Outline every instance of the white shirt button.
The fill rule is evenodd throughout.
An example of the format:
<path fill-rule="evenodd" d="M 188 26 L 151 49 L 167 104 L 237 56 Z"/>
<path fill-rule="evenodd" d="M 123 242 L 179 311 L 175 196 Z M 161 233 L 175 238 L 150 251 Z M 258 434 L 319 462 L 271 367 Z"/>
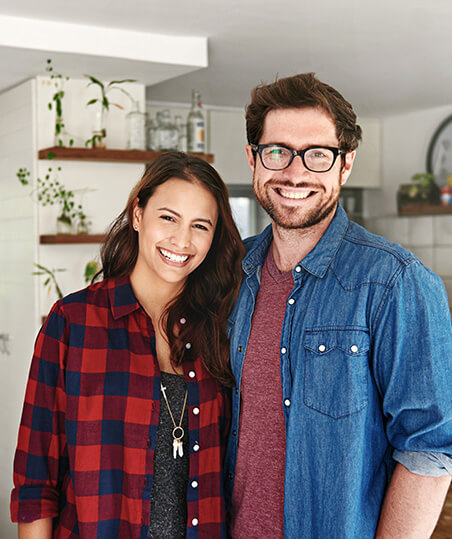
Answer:
<path fill-rule="evenodd" d="M 190 371 L 189 373 L 189 377 L 191 378 L 195 378 L 196 374 L 195 371 Z"/>
<path fill-rule="evenodd" d="M 191 484 L 192 488 L 196 488 L 198 487 L 198 483 L 195 479 Z"/>
<path fill-rule="evenodd" d="M 181 318 L 180 321 L 181 324 L 185 324 L 186 323 L 186 319 L 185 318 Z"/>
<path fill-rule="evenodd" d="M 355 353 L 358 352 L 358 346 L 356 345 L 352 345 L 350 348 L 351 352 Z"/>
<path fill-rule="evenodd" d="M 318 346 L 318 351 L 320 352 L 324 352 L 326 350 L 326 346 L 322 344 Z"/>
<path fill-rule="evenodd" d="M 192 519 L 192 524 L 193 526 L 197 526 L 199 522 L 197 518 L 193 518 L 195 519 Z"/>
<path fill-rule="evenodd" d="M 285 399 L 284 403 L 286 407 L 289 407 L 291 403 L 289 399 Z"/>
<path fill-rule="evenodd" d="M 193 410 L 193 414 L 196 415 L 198 415 L 200 411 L 198 407 L 195 407 Z"/>
<path fill-rule="evenodd" d="M 301 268 L 300 266 L 296 266 L 295 269 L 295 270 L 297 273 L 301 272 Z"/>
<path fill-rule="evenodd" d="M 281 349 L 281 353 L 284 354 L 286 354 L 287 350 L 285 347 L 282 347 Z"/>
<path fill-rule="evenodd" d="M 191 349 L 191 345 L 192 347 L 191 343 L 186 343 L 186 346 L 185 344 L 186 349 Z"/>
<path fill-rule="evenodd" d="M 199 446 L 197 443 L 193 446 L 193 451 L 198 452 L 200 447 Z"/>
<path fill-rule="evenodd" d="M 295 303 L 295 300 L 292 298 L 291 297 L 288 301 L 289 304 L 292 305 Z"/>

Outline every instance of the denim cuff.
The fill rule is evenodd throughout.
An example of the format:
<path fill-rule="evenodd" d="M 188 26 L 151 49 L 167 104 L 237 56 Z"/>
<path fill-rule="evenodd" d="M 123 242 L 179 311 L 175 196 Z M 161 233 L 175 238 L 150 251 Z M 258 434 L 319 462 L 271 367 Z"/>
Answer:
<path fill-rule="evenodd" d="M 452 475 L 452 457 L 446 454 L 431 452 L 424 452 L 402 451 L 394 450 L 393 455 L 393 459 L 400 463 L 410 472 L 420 475 L 438 477 L 448 475 Z"/>

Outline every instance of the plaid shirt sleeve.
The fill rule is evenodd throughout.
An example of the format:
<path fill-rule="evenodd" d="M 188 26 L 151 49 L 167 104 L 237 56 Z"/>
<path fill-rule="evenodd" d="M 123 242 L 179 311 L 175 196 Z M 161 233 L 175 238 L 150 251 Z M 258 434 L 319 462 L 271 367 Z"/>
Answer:
<path fill-rule="evenodd" d="M 68 456 L 64 425 L 66 398 L 64 387 L 64 364 L 67 348 L 64 340 L 66 329 L 66 322 L 62 312 L 61 302 L 57 302 L 53 307 L 36 340 L 26 392 L 14 462 L 14 488 L 11 497 L 11 517 L 13 521 L 25 523 L 44 518 L 58 516 L 59 496 L 61 484 L 68 469 Z"/>

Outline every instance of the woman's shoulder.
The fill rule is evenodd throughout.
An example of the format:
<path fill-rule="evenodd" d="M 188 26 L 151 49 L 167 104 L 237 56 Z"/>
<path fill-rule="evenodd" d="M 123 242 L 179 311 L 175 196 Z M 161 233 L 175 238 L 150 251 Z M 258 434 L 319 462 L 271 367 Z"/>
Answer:
<path fill-rule="evenodd" d="M 101 281 L 91 284 L 84 288 L 71 293 L 56 302 L 53 306 L 50 314 L 54 313 L 70 321 L 79 320 L 81 316 L 86 317 L 86 313 L 90 310 L 105 309 L 109 307 L 110 303 L 110 292 L 118 286 L 117 279 L 112 278 L 108 278 Z"/>

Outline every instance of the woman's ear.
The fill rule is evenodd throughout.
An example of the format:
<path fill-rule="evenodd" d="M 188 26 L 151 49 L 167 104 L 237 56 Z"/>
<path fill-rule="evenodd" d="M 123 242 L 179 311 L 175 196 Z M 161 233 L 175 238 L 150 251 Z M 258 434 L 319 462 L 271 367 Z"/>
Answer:
<path fill-rule="evenodd" d="M 139 201 L 138 197 L 136 197 L 133 203 L 133 209 L 132 213 L 133 219 L 132 226 L 134 230 L 138 231 L 139 227 L 142 217 L 143 210 L 142 209 L 139 205 Z"/>

